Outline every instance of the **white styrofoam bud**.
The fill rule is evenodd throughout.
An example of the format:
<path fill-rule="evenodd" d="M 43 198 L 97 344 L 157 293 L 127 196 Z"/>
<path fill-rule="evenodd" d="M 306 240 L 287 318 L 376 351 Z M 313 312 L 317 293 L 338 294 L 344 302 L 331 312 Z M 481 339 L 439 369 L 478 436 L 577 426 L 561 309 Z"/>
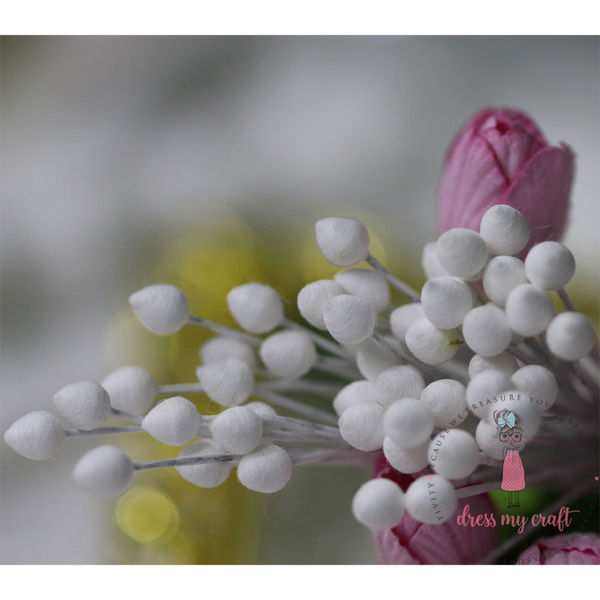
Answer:
<path fill-rule="evenodd" d="M 75 427 L 85 430 L 95 429 L 104 423 L 110 414 L 110 400 L 107 391 L 98 383 L 86 380 L 70 384 L 62 388 L 54 394 L 53 401 L 60 415 Z"/>
<path fill-rule="evenodd" d="M 167 284 L 159 284 L 146 287 L 136 292 L 129 297 L 129 303 L 136 316 L 148 330 L 160 335 L 168 335 L 176 333 L 186 324 L 190 316 L 188 300 L 181 290 L 175 286 Z"/>
<path fill-rule="evenodd" d="M 141 415 L 146 413 L 154 403 L 158 392 L 158 387 L 150 373 L 141 367 L 133 366 L 125 366 L 117 369 L 108 374 L 100 383 L 108 393 L 111 406 L 116 409 L 136 415 Z"/>
<path fill-rule="evenodd" d="M 323 316 L 327 329 L 333 338 L 341 344 L 358 344 L 372 335 L 375 325 L 376 315 L 372 305 L 357 296 L 345 294 L 330 298 L 326 303 Z"/>
<path fill-rule="evenodd" d="M 177 472 L 186 480 L 193 484 L 203 488 L 212 488 L 217 487 L 226 481 L 229 476 L 233 466 L 232 461 L 216 461 L 212 462 L 180 466 L 176 467 Z M 180 458 L 195 456 L 222 456 L 228 453 L 222 448 L 212 439 L 204 439 L 195 442 L 182 449 L 178 456 Z"/>
<path fill-rule="evenodd" d="M 216 336 L 205 343 L 199 348 L 199 353 L 203 364 L 218 362 L 227 358 L 235 358 L 244 362 L 254 371 L 257 367 L 257 362 L 256 353 L 253 347 L 246 342 L 232 337 L 222 336 Z"/>
<path fill-rule="evenodd" d="M 410 365 L 402 365 L 388 368 L 379 375 L 375 381 L 375 387 L 380 403 L 387 407 L 396 401 L 405 398 L 418 398 L 425 387 L 425 383 L 422 375 L 416 368 Z"/>
<path fill-rule="evenodd" d="M 440 276 L 445 276 L 449 275 L 448 271 L 442 266 L 438 256 L 437 247 L 437 242 L 429 242 L 424 245 L 422 255 L 422 260 L 421 262 L 423 270 L 427 278 L 429 279 Z"/>
<path fill-rule="evenodd" d="M 480 226 L 480 233 L 486 243 L 490 253 L 509 255 L 516 255 L 523 249 L 529 240 L 530 234 L 529 226 L 523 214 L 512 206 L 501 204 L 490 207 L 483 215 Z"/>
<path fill-rule="evenodd" d="M 424 318 L 416 321 L 410 326 L 406 333 L 405 340 L 407 346 L 411 353 L 423 363 L 434 366 L 444 363 L 453 357 L 456 353 L 461 343 L 456 330 L 441 330 L 436 328 L 428 319 Z"/>
<path fill-rule="evenodd" d="M 176 396 L 165 399 L 158 404 L 142 419 L 141 427 L 154 438 L 166 444 L 174 446 L 181 446 L 187 444 L 197 435 L 201 422 L 201 418 L 194 404 L 182 396 Z"/>
<path fill-rule="evenodd" d="M 420 319 L 426 316 L 420 303 L 410 303 L 401 306 L 393 310 L 390 315 L 390 327 L 393 334 L 399 341 L 404 342 L 406 333 L 411 324 Z"/>
<path fill-rule="evenodd" d="M 46 460 L 56 454 L 65 437 L 65 433 L 56 416 L 46 411 L 34 411 L 23 416 L 13 423 L 4 434 L 4 441 L 17 453 L 27 458 L 35 460 Z"/>
<path fill-rule="evenodd" d="M 427 452 L 430 440 L 426 440 L 423 444 L 414 448 L 404 448 L 396 444 L 390 437 L 386 436 L 383 442 L 383 451 L 386 458 L 390 465 L 402 473 L 409 474 L 419 472 L 427 466 L 428 462 L 428 457 Z"/>
<path fill-rule="evenodd" d="M 512 256 L 496 256 L 488 262 L 483 272 L 482 281 L 484 290 L 490 300 L 502 307 L 504 306 L 509 294 L 516 286 L 527 282 L 524 265 L 520 259 Z"/>
<path fill-rule="evenodd" d="M 434 423 L 435 427 L 444 429 L 457 426 L 467 418 L 468 414 L 466 395 L 466 387 L 461 383 L 452 379 L 440 379 L 429 384 L 422 392 L 420 396 L 420 400 L 427 408 L 434 418 Z"/>
<path fill-rule="evenodd" d="M 427 280 L 421 291 L 421 305 L 426 318 L 435 326 L 440 329 L 451 329 L 459 326 L 467 313 L 473 307 L 473 297 L 468 284 L 454 277 L 448 276 L 443 276 Z"/>
<path fill-rule="evenodd" d="M 359 370 L 366 379 L 372 380 L 376 379 L 379 374 L 391 366 L 399 365 L 401 361 L 396 354 L 376 343 L 374 340 L 369 339 L 361 344 L 356 355 L 356 363 Z M 399 343 L 395 339 L 388 336 L 384 336 L 388 344 L 400 351 Z"/>
<path fill-rule="evenodd" d="M 253 401 L 243 405 L 247 408 L 251 410 L 258 416 L 262 419 L 276 417 L 277 413 L 275 409 L 271 406 L 263 402 L 259 401 Z"/>
<path fill-rule="evenodd" d="M 583 314 L 571 311 L 567 311 L 559 314 L 554 317 L 550 323 L 546 332 L 546 341 L 551 352 L 559 358 L 568 361 L 573 361 L 581 359 L 589 353 L 597 343 L 597 335 L 591 323 Z"/>
<path fill-rule="evenodd" d="M 399 446 L 405 448 L 414 448 L 422 444 L 429 439 L 434 427 L 434 418 L 425 405 L 415 398 L 406 398 L 394 402 L 386 411 L 383 420 L 383 427 L 386 436 L 390 438 Z"/>
<path fill-rule="evenodd" d="M 269 332 L 283 322 L 284 318 L 283 304 L 279 294 L 275 289 L 268 285 L 259 283 L 248 283 L 232 288 L 227 295 L 227 303 L 230 312 L 238 324 L 247 331 L 260 334 Z"/>
<path fill-rule="evenodd" d="M 479 373 L 474 376 L 469 383 L 466 390 L 466 396 L 468 409 L 479 419 L 487 419 L 488 407 L 495 402 L 494 397 L 501 392 L 514 387 L 508 375 L 502 371 L 491 369 Z"/>
<path fill-rule="evenodd" d="M 554 314 L 554 310 L 551 298 L 540 288 L 531 284 L 521 284 L 514 288 L 510 293 L 507 299 L 505 309 L 509 324 L 513 331 L 524 336 L 531 336 L 536 335 L 544 331 L 549 324 Z"/>
<path fill-rule="evenodd" d="M 446 521 L 452 517 L 457 505 L 456 493 L 451 483 L 440 475 L 423 475 L 410 484 L 405 495 L 405 506 L 407 511 L 413 519 L 423 523 L 438 524 Z"/>
<path fill-rule="evenodd" d="M 245 362 L 234 358 L 228 358 L 218 362 L 210 363 L 197 368 L 196 373 L 199 381 L 210 399 L 223 406 L 233 406 L 241 404 L 247 400 L 254 388 L 254 373 Z"/>
<path fill-rule="evenodd" d="M 312 369 L 317 360 L 317 353 L 313 342 L 306 332 L 299 330 L 286 330 L 272 334 L 263 341 L 259 352 L 261 359 L 270 372 L 279 377 L 287 379 L 293 379 L 300 378 Z"/>
<path fill-rule="evenodd" d="M 382 445 L 384 436 L 383 423 L 383 418 L 385 409 L 377 403 L 373 402 L 360 402 L 345 408 L 339 418 L 338 424 L 341 436 L 348 444 L 357 449 L 368 452 L 380 449 Z"/>
<path fill-rule="evenodd" d="M 473 351 L 485 357 L 491 357 L 496 356 L 508 348 L 512 339 L 512 332 L 507 318 L 503 310 L 492 303 L 474 308 L 468 312 L 464 319 L 462 327 L 463 336 L 466 343 Z"/>
<path fill-rule="evenodd" d="M 323 318 L 323 314 L 326 302 L 331 298 L 338 295 L 346 293 L 343 287 L 335 281 L 329 280 L 319 280 L 308 284 L 303 287 L 298 294 L 297 299 L 297 305 L 300 313 L 305 320 L 313 326 L 322 330 L 326 330 L 326 326 Z"/>
<path fill-rule="evenodd" d="M 558 384 L 555 377 L 551 371 L 545 367 L 533 364 L 524 366 L 512 373 L 511 380 L 514 388 L 522 392 L 529 394 L 531 402 L 541 411 L 545 411 L 552 407 L 557 398 L 559 390 Z"/>
<path fill-rule="evenodd" d="M 507 445 L 503 442 L 501 442 L 498 436 L 498 428 L 496 423 L 492 421 L 481 420 L 478 424 L 476 429 L 475 436 L 479 448 L 489 457 L 498 460 L 504 460 L 504 452 Z"/>
<path fill-rule="evenodd" d="M 327 217 L 318 220 L 315 225 L 316 241 L 324 257 L 333 264 L 340 266 L 351 266 L 368 258 L 369 235 L 365 226 L 358 220 L 346 217 Z"/>
<path fill-rule="evenodd" d="M 534 246 L 530 249 L 525 260 L 525 274 L 531 283 L 545 290 L 560 290 L 570 281 L 574 274 L 576 266 L 574 256 L 568 248 L 559 242 L 553 241 L 545 241 Z"/>
<path fill-rule="evenodd" d="M 468 374 L 471 379 L 481 372 L 490 369 L 495 369 L 503 372 L 510 377 L 518 368 L 516 357 L 506 351 L 492 357 L 485 357 L 475 354 L 471 359 L 468 366 Z"/>
<path fill-rule="evenodd" d="M 132 480 L 134 471 L 134 465 L 128 455 L 118 448 L 107 445 L 102 445 L 89 451 L 81 457 L 75 466 L 72 475 L 77 484 L 88 491 L 101 496 L 110 498 L 118 496 L 125 492 Z"/>
<path fill-rule="evenodd" d="M 481 270 L 487 261 L 488 253 L 486 243 L 479 233 L 465 228 L 453 228 L 443 233 L 437 240 L 437 254 L 442 267 L 452 275 L 460 277 L 475 277 Z"/>
<path fill-rule="evenodd" d="M 448 479 L 460 479 L 473 473 L 479 464 L 479 449 L 474 437 L 469 433 L 461 429 L 442 430 L 438 435 L 433 438 L 428 447 L 428 453 L 429 463 L 435 472 Z"/>
<path fill-rule="evenodd" d="M 404 512 L 404 493 L 398 484 L 387 478 L 377 478 L 370 480 L 362 485 L 355 494 L 352 501 L 352 512 L 357 521 L 372 530 L 379 530 L 392 528 L 401 522 Z"/>
<path fill-rule="evenodd" d="M 240 482 L 246 487 L 251 490 L 263 493 L 274 493 L 286 486 L 292 474 L 292 462 L 290 457 L 284 449 L 275 445 L 268 445 L 257 449 L 246 455 L 241 460 L 237 469 L 237 475 Z"/>
<path fill-rule="evenodd" d="M 538 431 L 541 424 L 541 415 L 536 404 L 531 399 L 530 395 L 515 389 L 513 387 L 496 395 L 496 399 L 492 406 L 488 406 L 487 421 L 492 423 L 496 422 L 496 417 L 499 411 L 506 410 L 511 411 L 520 418 L 519 426 L 521 430 L 522 438 L 518 445 L 522 449 L 526 443 L 534 437 Z"/>
<path fill-rule="evenodd" d="M 252 410 L 244 406 L 235 406 L 227 409 L 216 416 L 210 425 L 210 430 L 215 441 L 226 450 L 234 454 L 246 454 L 255 448 L 260 443 L 263 433 L 262 419 Z"/>
<path fill-rule="evenodd" d="M 342 286 L 346 293 L 360 297 L 372 305 L 376 312 L 378 313 L 387 308 L 390 303 L 390 290 L 386 278 L 380 273 L 374 270 L 366 269 L 353 268 L 338 272 L 333 279 Z"/>
<path fill-rule="evenodd" d="M 359 380 L 350 383 L 341 389 L 337 394 L 333 401 L 333 406 L 339 417 L 349 406 L 363 402 L 376 402 L 378 399 L 377 391 L 373 382 L 365 380 Z"/>

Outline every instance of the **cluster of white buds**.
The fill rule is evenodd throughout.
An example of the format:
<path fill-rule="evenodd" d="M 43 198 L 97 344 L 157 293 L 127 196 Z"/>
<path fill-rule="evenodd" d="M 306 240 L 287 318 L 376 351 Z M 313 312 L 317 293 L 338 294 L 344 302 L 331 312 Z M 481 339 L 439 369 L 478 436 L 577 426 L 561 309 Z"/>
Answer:
<path fill-rule="evenodd" d="M 534 245 L 523 262 L 517 256 L 529 241 L 529 227 L 523 215 L 510 206 L 496 205 L 484 214 L 479 232 L 453 228 L 423 248 L 423 267 L 428 278 L 420 294 L 395 277 L 369 251 L 369 235 L 363 223 L 347 217 L 327 217 L 316 222 L 316 239 L 322 253 L 332 264 L 351 268 L 338 272 L 332 280 L 319 280 L 302 287 L 297 298 L 298 309 L 311 328 L 286 319 L 279 292 L 263 283 L 249 283 L 230 290 L 226 304 L 242 332 L 191 314 L 185 293 L 171 285 L 152 285 L 133 294 L 129 301 L 137 317 L 149 330 L 162 335 L 174 334 L 186 324 L 207 328 L 219 334 L 200 347 L 196 382 L 158 385 L 147 371 L 133 365 L 115 370 L 98 383 L 87 381 L 69 385 L 55 394 L 54 403 L 67 428 L 52 413 L 37 411 L 21 418 L 5 433 L 4 440 L 24 457 L 41 460 L 54 455 L 66 437 L 144 432 L 165 444 L 182 447 L 177 458 L 135 463 L 120 449 L 103 445 L 85 454 L 74 468 L 74 479 L 87 489 L 108 497 L 124 493 L 137 470 L 174 467 L 184 479 L 207 489 L 223 484 L 235 467 L 240 484 L 257 492 L 272 493 L 284 488 L 298 464 L 371 466 L 380 451 L 394 468 L 415 478 L 405 492 L 391 479 L 368 480 L 357 492 L 351 506 L 356 519 L 373 530 L 397 526 L 405 513 L 423 523 L 442 523 L 453 515 L 459 499 L 501 487 L 498 474 L 508 444 L 498 434 L 497 410 L 506 409 L 518 416 L 519 435 L 512 440 L 521 452 L 527 444 L 564 432 L 556 428 L 575 413 L 584 419 L 597 391 L 591 383 L 598 365 L 588 354 L 597 346 L 596 333 L 588 320 L 573 309 L 564 287 L 574 274 L 575 264 L 571 251 L 555 241 Z M 202 415 L 185 394 L 202 392 L 224 409 L 217 415 Z M 550 292 L 557 291 L 567 310 L 555 315 Z M 411 302 L 396 307 L 391 304 L 390 286 Z M 129 423 L 105 426 L 109 416 Z M 354 266 L 364 260 L 370 268 Z"/>

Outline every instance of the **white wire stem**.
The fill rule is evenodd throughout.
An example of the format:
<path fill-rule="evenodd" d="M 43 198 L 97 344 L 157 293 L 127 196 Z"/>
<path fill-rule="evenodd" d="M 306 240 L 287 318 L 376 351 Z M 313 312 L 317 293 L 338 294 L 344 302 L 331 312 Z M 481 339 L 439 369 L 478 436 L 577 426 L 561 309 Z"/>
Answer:
<path fill-rule="evenodd" d="M 301 330 L 307 334 L 317 346 L 347 361 L 352 361 L 352 357 L 348 352 L 343 349 L 336 343 L 315 332 L 299 323 L 286 318 L 283 323 L 292 329 Z"/>
<path fill-rule="evenodd" d="M 258 383 L 256 388 L 260 390 L 273 390 L 307 392 L 329 398 L 336 395 L 343 387 L 339 385 L 312 381 L 302 379 L 296 380 L 274 379 L 272 380 Z"/>
<path fill-rule="evenodd" d="M 302 450 L 287 449 L 294 466 L 305 465 L 346 465 L 350 464 L 371 467 L 376 456 L 367 453 L 361 452 L 354 449 L 343 449 L 345 450 L 317 448 L 318 449 Z"/>
<path fill-rule="evenodd" d="M 574 305 L 573 304 L 565 288 L 563 288 L 559 290 L 558 289 L 557 293 L 561 300 L 566 311 L 575 311 Z"/>
<path fill-rule="evenodd" d="M 128 413 L 129 412 L 122 411 L 111 407 L 110 411 L 113 416 L 129 421 L 137 423 L 141 423 L 142 417 Z"/>
<path fill-rule="evenodd" d="M 181 457 L 176 458 L 134 463 L 134 470 L 140 470 L 162 468 L 185 466 L 203 464 L 207 464 L 219 462 L 232 462 L 237 465 L 242 456 L 234 455 L 225 454 L 221 455 Z"/>
<path fill-rule="evenodd" d="M 369 254 L 366 259 L 367 263 L 384 276 L 388 280 L 390 284 L 414 302 L 420 302 L 420 295 L 411 287 L 396 277 L 374 257 Z"/>
<path fill-rule="evenodd" d="M 232 337 L 251 344 L 258 347 L 262 342 L 262 338 L 240 331 L 207 319 L 190 315 L 188 319 L 188 323 L 208 329 L 214 332 L 228 337 Z"/>
<path fill-rule="evenodd" d="M 204 392 L 204 388 L 202 386 L 199 382 L 193 382 L 191 383 L 182 383 L 166 384 L 158 386 L 157 395 L 178 394 L 195 393 L 200 393 Z"/>
<path fill-rule="evenodd" d="M 89 430 L 75 429 L 67 429 L 63 431 L 67 437 L 80 437 L 101 435 L 134 433 L 145 432 L 139 425 L 130 425 L 128 426 L 108 426 Z"/>
<path fill-rule="evenodd" d="M 313 367 L 313 369 L 348 379 L 363 378 L 356 367 L 352 366 L 348 363 L 339 359 L 331 357 L 320 356 L 317 362 Z"/>
<path fill-rule="evenodd" d="M 330 424 L 337 425 L 337 417 L 327 412 L 303 403 L 269 391 L 262 391 L 258 396 L 266 400 L 272 404 L 279 407 L 304 416 L 308 418 Z"/>

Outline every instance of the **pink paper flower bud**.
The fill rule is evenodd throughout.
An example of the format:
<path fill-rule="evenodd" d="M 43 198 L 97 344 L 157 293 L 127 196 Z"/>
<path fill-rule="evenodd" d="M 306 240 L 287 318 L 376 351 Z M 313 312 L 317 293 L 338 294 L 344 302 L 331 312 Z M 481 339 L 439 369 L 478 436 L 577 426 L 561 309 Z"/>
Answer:
<path fill-rule="evenodd" d="M 495 522 L 498 523 L 498 517 L 493 504 L 486 494 L 459 500 L 455 513 L 449 520 L 440 524 L 426 524 L 415 521 L 406 511 L 399 525 L 392 528 L 374 532 L 373 536 L 379 561 L 384 564 L 471 564 L 476 563 L 494 548 L 497 542 L 497 528 L 493 526 L 493 521 L 488 520 L 488 526 L 465 526 L 457 524 L 457 517 L 462 514 L 468 503 L 470 515 L 494 515 Z M 401 473 L 392 467 L 381 453 L 375 464 L 374 476 L 387 478 L 396 482 L 405 491 L 412 481 L 431 469 L 410 475 Z"/>
<path fill-rule="evenodd" d="M 519 556 L 516 564 L 528 565 L 573 564 L 600 564 L 600 536 L 594 533 L 577 533 L 564 534 L 553 537 L 539 539 Z"/>
<path fill-rule="evenodd" d="M 568 145 L 550 146 L 533 120 L 524 113 L 509 109 L 484 109 L 473 117 L 456 135 L 447 153 L 438 195 L 438 228 L 440 233 L 455 227 L 469 228 L 478 231 L 481 219 L 486 210 L 495 204 L 508 204 L 519 210 L 526 218 L 531 230 L 531 237 L 522 255 L 533 245 L 546 240 L 558 240 L 565 228 L 574 169 L 574 157 Z"/>

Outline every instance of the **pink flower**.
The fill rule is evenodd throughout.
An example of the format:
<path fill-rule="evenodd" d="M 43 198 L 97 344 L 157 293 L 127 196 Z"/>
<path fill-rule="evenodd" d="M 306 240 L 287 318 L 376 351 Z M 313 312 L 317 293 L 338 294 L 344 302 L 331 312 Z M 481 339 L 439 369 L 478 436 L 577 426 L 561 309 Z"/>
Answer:
<path fill-rule="evenodd" d="M 571 533 L 548 538 L 539 539 L 530 547 L 522 553 L 517 561 L 517 564 L 531 565 L 566 564 L 600 564 L 600 536 L 593 533 Z"/>
<path fill-rule="evenodd" d="M 420 523 L 405 513 L 401 523 L 394 528 L 375 532 L 374 537 L 376 549 L 380 562 L 387 564 L 469 564 L 476 563 L 495 547 L 497 542 L 497 529 L 493 527 L 467 527 L 458 525 L 456 519 L 463 511 L 466 504 L 470 504 L 470 513 L 475 516 L 479 514 L 494 514 L 497 521 L 494 506 L 486 493 L 459 501 L 457 509 L 453 517 L 444 523 L 433 525 Z M 396 482 L 405 490 L 412 481 L 423 473 L 412 475 L 403 474 L 393 468 L 381 453 L 375 465 L 374 476 L 387 478 Z"/>
<path fill-rule="evenodd" d="M 440 233 L 456 226 L 478 230 L 482 215 L 493 204 L 507 204 L 515 207 L 524 214 L 531 228 L 531 238 L 524 253 L 534 244 L 542 241 L 559 239 L 565 228 L 574 169 L 574 157 L 569 147 L 563 143 L 557 147 L 549 145 L 533 120 L 523 112 L 507 109 L 485 109 L 473 117 L 457 134 L 447 153 L 438 196 L 438 228 Z"/>

